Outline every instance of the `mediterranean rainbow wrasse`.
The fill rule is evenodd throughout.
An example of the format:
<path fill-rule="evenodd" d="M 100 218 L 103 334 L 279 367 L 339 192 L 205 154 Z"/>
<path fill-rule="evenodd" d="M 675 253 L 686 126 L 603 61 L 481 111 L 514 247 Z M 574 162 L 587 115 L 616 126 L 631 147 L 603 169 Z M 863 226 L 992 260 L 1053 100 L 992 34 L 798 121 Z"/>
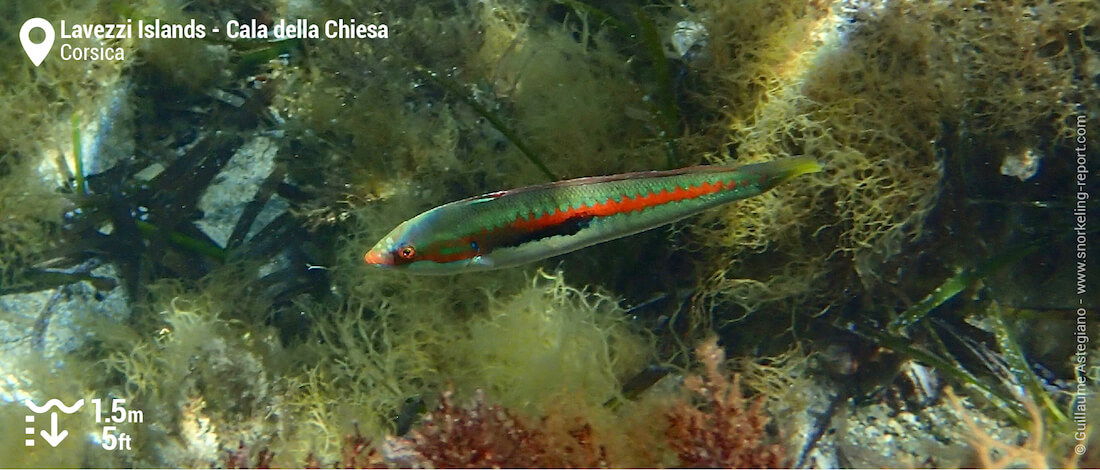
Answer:
<path fill-rule="evenodd" d="M 773 161 L 736 167 L 713 165 L 697 166 L 666 171 L 651 171 L 581 178 L 490 193 L 453 202 L 431 209 L 400 224 L 366 253 L 364 259 L 370 265 L 425 274 L 453 274 L 515 266 L 547 258 L 672 223 L 710 208 L 760 194 L 796 176 L 821 171 L 821 165 L 809 157 L 790 157 Z"/>

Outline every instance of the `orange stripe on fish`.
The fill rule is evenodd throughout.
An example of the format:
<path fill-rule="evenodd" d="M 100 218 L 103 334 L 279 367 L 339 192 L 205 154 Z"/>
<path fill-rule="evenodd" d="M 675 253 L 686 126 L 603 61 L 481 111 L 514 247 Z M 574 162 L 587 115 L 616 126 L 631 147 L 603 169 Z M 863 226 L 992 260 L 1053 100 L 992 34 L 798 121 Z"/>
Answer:
<path fill-rule="evenodd" d="M 513 266 L 550 257 L 673 222 L 718 205 L 760 194 L 798 175 L 821 171 L 821 165 L 806 157 L 792 157 L 774 161 L 737 167 L 699 166 L 667 171 L 655 171 L 582 178 L 491 193 L 446 204 L 427 211 L 399 225 L 363 256 L 367 264 L 429 274 L 449 274 Z"/>

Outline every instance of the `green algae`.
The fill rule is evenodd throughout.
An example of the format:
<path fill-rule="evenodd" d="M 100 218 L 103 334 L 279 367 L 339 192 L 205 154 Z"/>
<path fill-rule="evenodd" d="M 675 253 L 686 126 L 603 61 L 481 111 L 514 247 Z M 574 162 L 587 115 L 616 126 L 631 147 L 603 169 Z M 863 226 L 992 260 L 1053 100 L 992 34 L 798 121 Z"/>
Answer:
<path fill-rule="evenodd" d="M 559 178 L 551 171 L 537 154 L 495 113 L 489 110 L 475 99 L 463 91 L 461 86 L 450 78 L 420 67 L 415 67 L 417 71 L 450 92 L 455 94 L 466 103 L 480 116 L 487 120 L 498 131 L 503 135 L 533 164 L 544 174 L 549 182 L 557 181 Z"/>
<path fill-rule="evenodd" d="M 132 219 L 136 237 L 115 238 L 153 247 L 130 260 L 140 268 L 139 311 L 127 324 L 92 327 L 98 343 L 83 353 L 98 359 L 99 379 L 63 371 L 74 383 L 129 397 L 159 423 L 137 432 L 146 448 L 128 464 L 211 466 L 241 439 L 275 450 L 278 462 L 299 466 L 310 453 L 332 456 L 356 421 L 372 437 L 387 435 L 409 400 L 430 401 L 448 386 L 466 397 L 484 388 L 505 405 L 539 416 L 575 399 L 583 412 L 618 426 L 601 404 L 614 399 L 623 413 L 640 412 L 618 394 L 623 381 L 649 363 L 667 360 L 641 324 L 658 320 L 630 317 L 613 291 L 565 283 L 565 275 L 518 270 L 462 279 L 416 280 L 367 270 L 360 262 L 365 243 L 426 207 L 476 193 L 556 179 L 709 161 L 756 161 L 797 153 L 822 158 L 831 170 L 805 185 L 684 223 L 675 235 L 651 235 L 659 248 L 628 256 L 683 262 L 677 283 L 696 286 L 698 295 L 687 304 L 700 319 L 685 337 L 723 327 L 731 350 L 770 353 L 811 315 L 842 304 L 852 288 L 875 292 L 860 311 L 879 320 L 900 309 L 899 325 L 872 341 L 933 366 L 1019 412 L 1009 397 L 936 348 L 901 337 L 993 270 L 980 267 L 903 289 L 918 299 L 946 277 L 940 291 L 911 306 L 896 309 L 881 267 L 906 258 L 939 197 L 942 121 L 967 124 L 980 141 L 1025 140 L 1032 128 L 1060 137 L 1070 100 L 1059 94 L 1080 85 L 1063 73 L 1069 55 L 1090 53 L 1070 38 L 1097 21 L 1084 2 L 1063 2 L 1063 10 L 1045 10 L 1040 56 L 1025 36 L 1001 42 L 1013 27 L 1038 28 L 1012 3 L 1002 9 L 962 12 L 934 5 L 897 5 L 865 17 L 843 45 L 819 40 L 819 23 L 831 14 L 819 2 L 696 2 L 691 10 L 643 5 L 633 11 L 641 44 L 623 45 L 629 22 L 583 2 L 564 2 L 578 18 L 552 22 L 544 7 L 508 0 L 466 6 L 443 2 L 416 5 L 382 2 L 378 10 L 325 0 L 293 12 L 313 19 L 379 15 L 405 33 L 389 42 L 288 41 L 233 55 L 231 45 L 195 41 L 178 53 L 163 44 L 132 44 L 149 62 L 139 68 L 142 82 L 168 81 L 172 92 L 143 101 L 149 122 L 178 114 L 172 93 L 221 124 L 241 116 L 218 111 L 202 98 L 215 90 L 237 90 L 246 73 L 264 73 L 276 88 L 256 119 L 287 133 L 279 160 L 287 178 L 276 193 L 295 198 L 284 223 L 311 229 L 288 239 L 320 254 L 292 260 L 317 275 L 319 288 L 300 292 L 286 287 L 299 271 L 285 270 L 268 284 L 254 283 L 261 260 L 233 256 L 195 235 L 184 211 L 153 212 L 160 220 Z M 74 204 L 61 183 L 40 181 L 32 156 L 42 150 L 14 138 L 25 131 L 38 146 L 64 148 L 80 114 L 58 103 L 95 94 L 98 84 L 71 85 L 73 66 L 54 64 L 33 77 L 15 65 L 4 70 L 13 82 L 62 83 L 55 96 L 34 87 L 12 92 L 12 106 L 46 107 L 57 112 L 0 131 L 2 178 L 0 188 L 2 289 L 44 287 L 25 273 L 55 244 L 64 243 L 59 215 Z M 679 104 L 661 36 L 681 16 L 701 21 L 711 34 L 705 61 L 685 72 L 691 86 Z M 211 1 L 186 8 L 154 2 L 136 4 L 127 15 L 213 18 L 238 7 Z M 1034 398 L 1038 384 L 1008 326 L 999 321 L 996 331 L 1001 351 Z M 605 268 L 567 276 L 606 286 L 631 282 L 630 274 Z M 181 117 L 177 124 L 141 128 L 159 138 L 177 137 L 199 120 Z M 95 192 L 74 142 L 76 193 Z M 964 71 L 944 77 L 942 45 L 963 57 Z M 203 256 L 225 263 L 192 273 L 180 268 Z M 759 381 L 796 380 L 808 372 L 772 371 Z M 232 245 L 250 255 L 264 251 L 240 235 Z M 230 152 L 240 144 L 227 138 L 200 149 Z M 60 466 L 115 465 L 119 462 L 60 460 Z M 941 39 L 927 25 L 961 24 Z M 981 24 L 994 28 L 987 45 L 974 34 Z M 623 258 L 624 246 L 586 256 Z M 669 287 L 665 280 L 643 282 L 638 291 Z M 771 313 L 769 321 L 750 325 L 741 318 Z M 184 175 L 200 166 L 179 165 L 172 175 Z M 49 283 L 95 280 L 79 274 Z M 181 192 L 186 203 L 206 184 Z M 279 244 L 283 232 L 273 232 L 265 242 Z M 996 84 L 987 97 L 981 80 Z"/>

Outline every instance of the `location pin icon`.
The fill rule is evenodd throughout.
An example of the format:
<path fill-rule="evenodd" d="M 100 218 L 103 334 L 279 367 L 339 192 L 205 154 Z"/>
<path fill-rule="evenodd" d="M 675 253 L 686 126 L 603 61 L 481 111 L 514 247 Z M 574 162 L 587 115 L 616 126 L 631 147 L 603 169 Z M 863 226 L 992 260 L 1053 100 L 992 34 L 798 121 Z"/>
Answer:
<path fill-rule="evenodd" d="M 42 18 L 33 18 L 26 21 L 22 26 L 20 32 L 20 41 L 26 53 L 36 67 L 40 65 L 50 51 L 55 38 L 55 33 L 51 24 L 46 20 Z M 32 42 L 30 38 L 30 32 L 36 28 L 42 29 L 45 34 L 44 40 L 39 43 Z"/>

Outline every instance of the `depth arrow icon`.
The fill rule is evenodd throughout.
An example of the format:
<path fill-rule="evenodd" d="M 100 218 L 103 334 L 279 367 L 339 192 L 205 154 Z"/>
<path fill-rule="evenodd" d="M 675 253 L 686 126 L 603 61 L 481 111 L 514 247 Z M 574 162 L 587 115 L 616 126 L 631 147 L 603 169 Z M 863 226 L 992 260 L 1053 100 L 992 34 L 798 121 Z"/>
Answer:
<path fill-rule="evenodd" d="M 68 430 L 63 430 L 58 434 L 58 416 L 56 412 L 51 412 L 51 429 L 49 433 L 46 430 L 40 431 L 40 435 L 53 447 L 55 447 L 59 444 L 68 436 Z"/>

